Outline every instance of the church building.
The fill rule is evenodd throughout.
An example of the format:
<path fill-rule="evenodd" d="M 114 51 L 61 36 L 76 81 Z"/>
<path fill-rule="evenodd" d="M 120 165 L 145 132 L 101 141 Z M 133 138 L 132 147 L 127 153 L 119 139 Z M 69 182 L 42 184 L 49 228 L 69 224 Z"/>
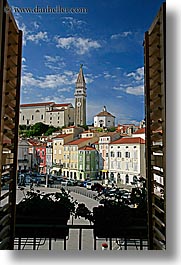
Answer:
<path fill-rule="evenodd" d="M 111 113 L 107 112 L 106 106 L 104 106 L 102 111 L 95 116 L 94 117 L 94 127 L 98 127 L 105 128 L 115 127 L 115 115 L 114 117 Z"/>
<path fill-rule="evenodd" d="M 82 67 L 83 67 L 82 63 L 80 66 L 80 70 L 77 78 L 75 92 L 74 94 L 75 98 L 75 113 L 74 124 L 75 126 L 79 126 L 86 125 L 86 95 L 87 97 L 86 90 L 86 85 L 85 81 Z"/>

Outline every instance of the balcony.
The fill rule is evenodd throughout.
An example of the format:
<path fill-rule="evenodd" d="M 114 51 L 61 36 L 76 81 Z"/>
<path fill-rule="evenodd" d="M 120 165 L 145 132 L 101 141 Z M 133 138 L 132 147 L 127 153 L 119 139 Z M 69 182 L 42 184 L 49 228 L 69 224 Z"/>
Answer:
<path fill-rule="evenodd" d="M 54 226 L 52 225 L 48 225 L 44 226 L 40 225 L 20 225 L 16 225 L 16 229 L 30 229 L 35 231 L 37 229 L 44 228 L 50 232 L 49 237 L 36 237 L 36 232 L 33 237 L 21 237 L 17 231 L 16 237 L 14 241 L 14 249 L 17 250 L 46 250 L 44 249 L 51 250 L 102 250 L 102 243 L 107 243 L 108 246 L 108 250 L 148 250 L 148 243 L 147 238 L 143 235 L 145 235 L 146 228 L 144 227 L 141 232 L 139 228 L 140 238 L 134 238 L 127 236 L 115 238 L 99 238 L 95 235 L 94 230 L 94 225 L 86 224 L 69 224 L 65 226 L 59 225 Z M 56 227 L 62 229 L 62 228 L 69 229 L 69 235 L 65 237 L 61 238 L 56 238 L 50 235 Z M 124 229 L 123 234 L 130 233 Z M 132 228 L 136 231 L 138 229 L 135 227 Z"/>

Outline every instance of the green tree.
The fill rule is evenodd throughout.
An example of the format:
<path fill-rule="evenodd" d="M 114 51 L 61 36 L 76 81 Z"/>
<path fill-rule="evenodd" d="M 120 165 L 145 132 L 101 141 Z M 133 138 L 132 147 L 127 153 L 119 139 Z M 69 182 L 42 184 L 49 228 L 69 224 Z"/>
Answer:
<path fill-rule="evenodd" d="M 45 131 L 45 136 L 49 136 L 50 135 L 54 132 L 57 131 L 57 128 L 53 126 L 50 126 L 46 132 Z"/>
<path fill-rule="evenodd" d="M 116 131 L 116 127 L 111 127 L 107 129 L 109 131 L 107 132 L 112 132 Z"/>
<path fill-rule="evenodd" d="M 33 130 L 33 135 L 36 136 L 41 136 L 42 134 L 46 134 L 44 133 L 49 129 L 49 125 L 47 125 L 41 122 L 39 122 L 35 124 L 31 127 L 32 132 Z"/>

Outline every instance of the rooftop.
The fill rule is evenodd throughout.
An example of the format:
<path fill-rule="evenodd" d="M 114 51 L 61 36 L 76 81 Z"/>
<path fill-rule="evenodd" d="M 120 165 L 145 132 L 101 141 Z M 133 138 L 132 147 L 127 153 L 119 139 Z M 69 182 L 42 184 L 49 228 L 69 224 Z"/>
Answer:
<path fill-rule="evenodd" d="M 141 134 L 145 133 L 145 128 L 141 128 L 139 129 L 135 132 L 133 133 L 136 134 Z"/>
<path fill-rule="evenodd" d="M 145 144 L 145 140 L 140 137 L 123 137 L 125 138 L 121 138 L 115 141 L 111 142 L 111 144 L 133 144 L 131 143 L 135 144 L 137 143 L 141 144 Z"/>
<path fill-rule="evenodd" d="M 90 138 L 82 138 L 71 141 L 66 144 L 67 145 L 77 145 L 90 139 L 93 139 L 89 137 Z"/>

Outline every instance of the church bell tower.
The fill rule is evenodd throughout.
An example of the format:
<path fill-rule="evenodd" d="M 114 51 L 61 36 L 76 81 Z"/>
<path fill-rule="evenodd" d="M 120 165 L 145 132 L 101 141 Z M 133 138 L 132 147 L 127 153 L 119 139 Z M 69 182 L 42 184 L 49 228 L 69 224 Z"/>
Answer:
<path fill-rule="evenodd" d="M 86 125 L 86 89 L 86 85 L 83 73 L 83 68 L 82 70 L 83 65 L 81 63 L 79 73 L 77 78 L 75 90 L 74 97 L 75 95 L 75 117 L 74 122 L 75 126 L 82 125 Z"/>

